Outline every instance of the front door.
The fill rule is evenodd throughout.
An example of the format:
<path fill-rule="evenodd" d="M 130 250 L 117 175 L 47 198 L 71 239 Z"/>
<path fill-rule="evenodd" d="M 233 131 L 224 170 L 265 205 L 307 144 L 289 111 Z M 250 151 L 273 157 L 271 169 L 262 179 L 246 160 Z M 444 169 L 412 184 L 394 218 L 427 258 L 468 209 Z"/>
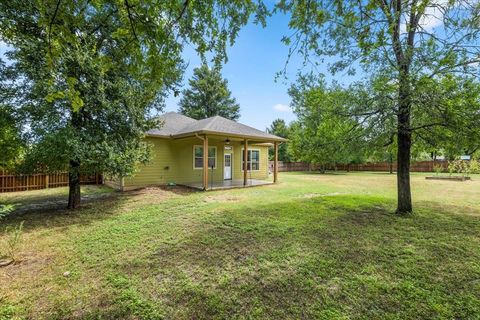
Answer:
<path fill-rule="evenodd" d="M 225 153 L 224 156 L 224 180 L 231 180 L 232 178 L 232 154 L 228 153 Z"/>

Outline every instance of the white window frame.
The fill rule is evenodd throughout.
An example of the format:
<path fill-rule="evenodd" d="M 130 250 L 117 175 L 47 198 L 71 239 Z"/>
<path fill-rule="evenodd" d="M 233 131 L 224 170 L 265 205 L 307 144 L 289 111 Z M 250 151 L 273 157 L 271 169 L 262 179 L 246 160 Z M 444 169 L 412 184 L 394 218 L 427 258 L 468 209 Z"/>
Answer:
<path fill-rule="evenodd" d="M 196 162 L 195 161 L 196 157 L 195 154 L 195 150 L 197 147 L 202 148 L 202 160 L 203 158 L 203 145 L 194 145 L 193 148 L 193 169 L 196 170 L 203 170 L 203 164 L 202 167 L 197 167 L 195 166 Z M 213 158 L 215 159 L 215 164 L 214 169 L 217 169 L 217 147 L 215 146 L 208 146 L 208 148 L 214 148 L 215 152 L 215 156 L 213 157 L 208 157 L 207 162 L 208 164 L 208 159 Z M 211 166 L 207 167 L 210 168 L 210 167 Z"/>
<path fill-rule="evenodd" d="M 261 157 L 261 149 L 253 148 L 247 148 L 247 152 L 256 151 L 258 151 L 258 169 L 252 170 L 251 161 L 252 163 L 251 159 L 250 162 L 250 170 L 246 169 L 249 171 L 260 171 Z M 243 173 L 244 169 L 244 165 L 243 161 L 244 153 L 244 148 L 242 148 L 241 157 L 240 155 L 241 165 L 241 170 Z M 247 168 L 248 166 L 248 160 L 247 161 Z M 248 155 L 247 154 L 247 159 L 248 159 Z M 252 156 L 249 158 L 252 159 Z"/>

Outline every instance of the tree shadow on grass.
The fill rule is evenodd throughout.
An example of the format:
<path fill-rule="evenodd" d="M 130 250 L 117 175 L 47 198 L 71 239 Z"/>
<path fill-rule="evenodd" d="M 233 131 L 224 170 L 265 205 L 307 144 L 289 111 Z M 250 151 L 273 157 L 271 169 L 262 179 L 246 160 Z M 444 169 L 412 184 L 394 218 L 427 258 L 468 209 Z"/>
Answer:
<path fill-rule="evenodd" d="M 4 218 L 0 225 L 16 225 L 21 221 L 25 221 L 24 231 L 34 230 L 40 228 L 51 228 L 66 227 L 77 224 L 87 224 L 93 221 L 104 219 L 127 210 L 133 210 L 142 205 L 159 204 L 164 200 L 179 197 L 193 193 L 198 191 L 187 188 L 175 186 L 177 187 L 153 187 L 145 188 L 124 192 L 115 191 L 106 193 L 95 194 L 86 194 L 82 199 L 81 206 L 77 209 L 72 210 L 66 209 L 67 200 L 65 196 L 54 195 L 53 197 L 44 196 L 37 202 L 33 201 L 30 206 L 26 206 L 19 209 L 15 210 Z"/>
<path fill-rule="evenodd" d="M 119 264 L 115 271 L 120 278 L 127 279 L 121 286 L 115 286 L 118 297 L 125 297 L 125 292 L 134 293 L 135 298 L 152 307 L 152 315 L 161 314 L 171 318 L 311 318 L 350 317 L 354 318 L 377 317 L 424 318 L 441 317 L 470 318 L 479 311 L 478 281 L 479 271 L 475 266 L 480 257 L 478 233 L 480 222 L 478 218 L 439 211 L 431 212 L 428 203 L 417 203 L 420 213 L 407 219 L 391 214 L 393 205 L 384 199 L 371 197 L 335 196 L 292 201 L 239 209 L 225 209 L 200 217 L 197 225 L 185 236 L 173 242 L 159 243 L 141 258 Z M 134 305 L 126 313 L 138 314 L 142 311 Z"/>

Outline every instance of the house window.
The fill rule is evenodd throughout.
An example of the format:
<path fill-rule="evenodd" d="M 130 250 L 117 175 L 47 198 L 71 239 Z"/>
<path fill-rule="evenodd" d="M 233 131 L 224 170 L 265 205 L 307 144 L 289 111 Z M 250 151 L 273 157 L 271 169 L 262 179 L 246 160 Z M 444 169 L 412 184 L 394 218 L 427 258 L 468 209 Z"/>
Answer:
<path fill-rule="evenodd" d="M 194 146 L 194 168 L 197 169 L 203 169 L 203 146 Z M 208 148 L 208 166 L 210 169 L 213 165 L 213 167 L 216 168 L 216 147 L 213 146 Z"/>
<path fill-rule="evenodd" d="M 247 170 L 256 171 L 260 170 L 260 151 L 258 150 L 247 150 L 248 157 L 247 166 Z M 244 152 L 242 149 L 242 170 L 243 172 L 244 164 Z"/>

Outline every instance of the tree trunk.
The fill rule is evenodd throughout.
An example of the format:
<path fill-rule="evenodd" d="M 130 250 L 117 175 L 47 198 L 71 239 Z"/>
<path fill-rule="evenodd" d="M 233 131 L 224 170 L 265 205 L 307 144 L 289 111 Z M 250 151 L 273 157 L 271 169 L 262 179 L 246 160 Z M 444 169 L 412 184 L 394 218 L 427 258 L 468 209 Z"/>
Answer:
<path fill-rule="evenodd" d="M 74 209 L 80 207 L 80 195 L 81 197 L 80 190 L 80 163 L 71 159 L 69 169 L 69 192 L 67 209 Z"/>
<path fill-rule="evenodd" d="M 391 152 L 390 154 L 390 159 L 389 163 L 390 161 L 389 168 L 389 173 L 392 174 L 393 174 L 393 157 Z"/>
<path fill-rule="evenodd" d="M 397 213 L 400 214 L 407 214 L 412 212 L 412 205 L 410 183 L 410 161 L 411 139 L 411 133 L 403 133 L 399 131 L 398 134 L 398 149 L 397 172 L 397 190 L 398 194 Z"/>
<path fill-rule="evenodd" d="M 410 168 L 411 146 L 411 132 L 410 121 L 411 105 L 410 86 L 408 76 L 408 70 L 403 70 L 401 77 L 400 75 L 399 92 L 399 106 L 397 118 L 397 140 L 398 144 L 397 155 L 397 210 L 397 214 L 408 214 L 412 212 L 412 204 L 410 182 Z"/>
<path fill-rule="evenodd" d="M 80 190 L 80 161 L 75 159 L 71 159 L 69 163 L 69 192 L 67 209 L 74 209 L 79 207 L 81 199 Z M 71 124 L 73 128 L 77 131 L 81 130 L 83 121 L 83 117 L 82 110 L 77 112 L 73 112 L 71 118 Z"/>

